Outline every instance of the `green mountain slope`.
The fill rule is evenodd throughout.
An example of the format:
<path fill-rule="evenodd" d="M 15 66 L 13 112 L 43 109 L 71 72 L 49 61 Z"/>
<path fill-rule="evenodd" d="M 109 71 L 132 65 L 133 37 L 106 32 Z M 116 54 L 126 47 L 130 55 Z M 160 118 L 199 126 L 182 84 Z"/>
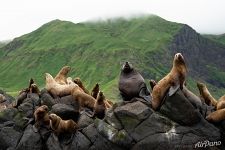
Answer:
<path fill-rule="evenodd" d="M 225 44 L 225 34 L 217 35 L 207 34 L 209 35 L 205 34 L 207 35 L 203 35 L 203 36 L 212 40 L 218 42 L 222 44 Z"/>
<path fill-rule="evenodd" d="M 110 99 L 116 99 L 118 93 L 117 85 L 121 64 L 125 61 L 129 61 L 133 63 L 135 67 L 139 70 L 146 79 L 152 78 L 158 80 L 168 72 L 172 64 L 172 59 L 175 52 L 171 49 L 174 44 L 180 45 L 173 41 L 182 34 L 181 30 L 187 27 L 185 25 L 167 21 L 157 16 L 144 16 L 146 17 L 133 18 L 128 20 L 120 18 L 97 22 L 88 22 L 75 24 L 70 22 L 57 20 L 52 21 L 44 25 L 38 29 L 30 33 L 17 38 L 2 48 L 0 50 L 0 87 L 8 91 L 17 91 L 26 86 L 29 78 L 33 77 L 41 87 L 44 87 L 44 73 L 47 72 L 55 76 L 62 66 L 67 65 L 71 66 L 72 70 L 69 76 L 74 77 L 79 76 L 90 90 L 96 82 L 100 83 L 101 88 Z M 216 90 L 213 93 L 220 94 L 225 91 L 223 85 L 218 87 L 217 82 L 210 82 L 205 78 L 199 78 L 208 82 L 211 87 Z M 194 87 L 194 81 L 196 73 L 190 73 L 190 87 Z M 215 65 L 213 69 L 217 69 L 222 66 Z M 184 57 L 191 58 L 191 54 Z M 221 73 L 224 74 L 225 66 Z M 216 77 L 214 81 L 220 81 Z M 225 76 L 220 80 L 225 80 Z M 197 70 L 191 67 L 191 70 Z M 208 77 L 207 73 L 205 76 Z"/>

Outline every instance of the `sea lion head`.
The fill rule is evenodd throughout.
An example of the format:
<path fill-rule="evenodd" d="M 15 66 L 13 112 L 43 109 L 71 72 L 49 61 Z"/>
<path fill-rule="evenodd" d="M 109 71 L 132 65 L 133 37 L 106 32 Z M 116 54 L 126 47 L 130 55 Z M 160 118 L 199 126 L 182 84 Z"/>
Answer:
<path fill-rule="evenodd" d="M 133 69 L 133 67 L 131 63 L 127 61 L 122 65 L 122 71 L 126 73 L 131 72 Z"/>
<path fill-rule="evenodd" d="M 55 80 L 54 79 L 51 74 L 47 73 L 45 73 L 45 76 L 46 82 L 49 81 Z"/>
<path fill-rule="evenodd" d="M 71 67 L 69 66 L 64 66 L 62 69 L 62 73 L 64 74 L 68 74 L 68 73 L 71 69 Z"/>
<path fill-rule="evenodd" d="M 48 112 L 48 106 L 44 105 L 43 105 L 39 107 L 35 110 L 35 114 L 36 114 L 38 118 L 35 119 L 40 119 L 44 117 Z"/>
<path fill-rule="evenodd" d="M 99 102 L 103 102 L 105 99 L 104 93 L 101 91 L 100 90 L 97 96 L 97 101 Z"/>
<path fill-rule="evenodd" d="M 174 57 L 174 64 L 176 65 L 180 65 L 178 64 L 182 65 L 186 65 L 185 64 L 184 58 L 181 53 L 176 53 Z"/>
<path fill-rule="evenodd" d="M 32 85 L 31 83 L 30 91 L 31 93 L 35 93 L 39 94 L 40 92 L 40 91 L 38 87 L 34 82 Z"/>
<path fill-rule="evenodd" d="M 200 82 L 197 82 L 197 86 L 199 89 L 203 89 L 205 86 L 205 84 Z"/>
<path fill-rule="evenodd" d="M 74 80 L 74 84 L 75 83 L 79 85 L 83 84 L 82 83 L 80 78 L 79 77 L 75 77 L 77 78 L 74 78 L 73 82 Z"/>
<path fill-rule="evenodd" d="M 51 128 L 54 130 L 56 130 L 59 124 L 60 124 L 61 118 L 55 114 L 50 114 L 49 116 Z"/>

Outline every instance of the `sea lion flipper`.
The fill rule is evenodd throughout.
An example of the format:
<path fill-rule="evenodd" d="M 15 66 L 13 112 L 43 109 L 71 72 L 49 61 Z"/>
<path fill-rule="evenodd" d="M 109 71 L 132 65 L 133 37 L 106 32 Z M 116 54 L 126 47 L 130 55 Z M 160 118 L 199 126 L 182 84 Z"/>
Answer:
<path fill-rule="evenodd" d="M 180 87 L 180 85 L 178 84 L 174 86 L 171 86 L 169 89 L 169 96 L 172 96 Z"/>
<path fill-rule="evenodd" d="M 149 102 L 151 101 L 150 93 L 147 87 L 143 87 L 143 89 L 142 87 L 139 93 L 139 97 L 144 99 L 145 100 Z"/>

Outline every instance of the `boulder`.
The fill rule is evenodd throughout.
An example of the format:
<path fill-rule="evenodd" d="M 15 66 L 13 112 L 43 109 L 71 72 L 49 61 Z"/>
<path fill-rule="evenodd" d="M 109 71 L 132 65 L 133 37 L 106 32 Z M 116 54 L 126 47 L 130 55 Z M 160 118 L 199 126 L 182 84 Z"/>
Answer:
<path fill-rule="evenodd" d="M 67 120 L 72 119 L 76 122 L 78 119 L 80 114 L 75 109 L 72 105 L 62 104 L 56 104 L 52 106 L 51 113 L 54 113 L 61 117 L 63 120 Z"/>

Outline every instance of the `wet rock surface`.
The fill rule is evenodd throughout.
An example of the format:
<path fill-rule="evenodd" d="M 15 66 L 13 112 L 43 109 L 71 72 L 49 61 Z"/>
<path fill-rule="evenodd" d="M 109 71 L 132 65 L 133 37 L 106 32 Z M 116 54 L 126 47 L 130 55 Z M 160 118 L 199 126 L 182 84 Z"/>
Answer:
<path fill-rule="evenodd" d="M 88 149 L 93 150 L 97 149 L 100 150 L 106 149 L 111 150 L 133 149 L 135 150 L 144 149 L 184 149 L 203 148 L 197 143 L 206 141 L 213 142 L 217 142 L 218 146 L 212 145 L 205 148 L 211 149 L 224 149 L 225 138 L 224 129 L 224 121 L 218 124 L 212 124 L 205 120 L 205 116 L 199 112 L 199 109 L 207 111 L 214 111 L 213 109 L 203 105 L 197 108 L 184 96 L 181 90 L 179 90 L 172 96 L 166 96 L 165 101 L 159 111 L 152 110 L 151 107 L 139 98 L 134 98 L 133 102 L 123 103 L 118 103 L 108 110 L 104 119 L 91 118 L 91 113 L 84 110 L 79 113 L 79 117 L 75 119 L 79 125 L 79 129 L 75 133 L 71 134 L 56 136 L 49 128 L 40 128 L 40 131 L 35 131 L 33 127 L 34 122 L 31 121 L 33 117 L 31 112 L 42 103 L 49 104 L 50 108 L 50 112 L 53 112 L 65 119 L 74 119 L 74 113 L 79 112 L 79 107 L 71 101 L 71 97 L 63 97 L 57 100 L 52 98 L 51 95 L 46 92 L 42 92 L 39 97 L 32 95 L 26 98 L 18 108 L 8 108 L 0 112 L 0 149 L 19 149 L 24 150 L 32 149 L 36 150 L 40 149 L 53 150 L 58 150 L 77 149 L 84 150 Z"/>

